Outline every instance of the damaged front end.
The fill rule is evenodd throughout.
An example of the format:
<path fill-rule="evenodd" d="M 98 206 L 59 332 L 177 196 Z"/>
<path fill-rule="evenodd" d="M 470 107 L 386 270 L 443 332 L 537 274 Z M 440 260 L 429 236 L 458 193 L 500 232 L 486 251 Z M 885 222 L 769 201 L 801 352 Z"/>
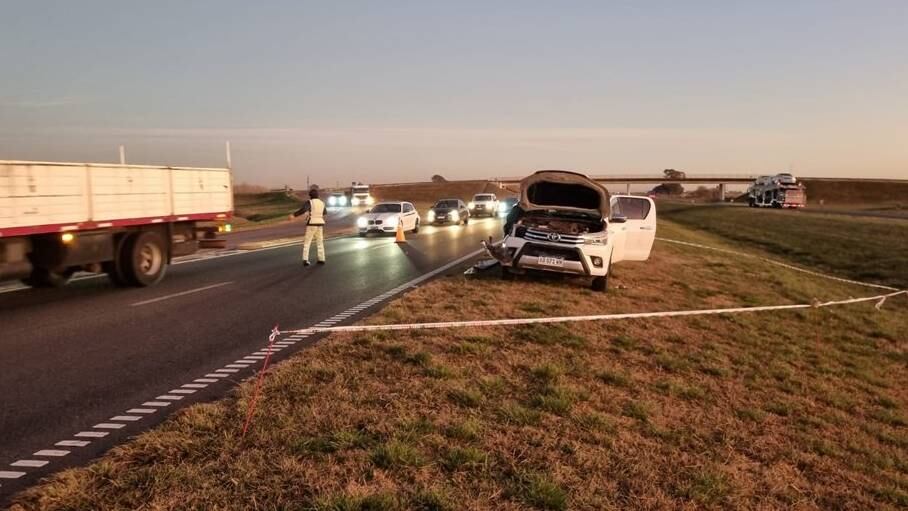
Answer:
<path fill-rule="evenodd" d="M 563 171 L 540 171 L 521 181 L 521 192 L 518 213 L 514 217 L 510 232 L 500 244 L 484 243 L 489 255 L 498 260 L 505 269 L 518 272 L 534 270 L 595 277 L 607 275 L 609 251 L 607 229 L 607 220 L 609 213 L 609 194 L 601 185 L 580 174 Z"/>

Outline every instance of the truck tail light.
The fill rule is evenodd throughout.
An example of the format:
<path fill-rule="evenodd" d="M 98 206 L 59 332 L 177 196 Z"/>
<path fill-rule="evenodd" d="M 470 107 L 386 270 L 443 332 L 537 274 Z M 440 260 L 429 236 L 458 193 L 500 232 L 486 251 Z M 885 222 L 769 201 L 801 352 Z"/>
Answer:
<path fill-rule="evenodd" d="M 62 234 L 61 235 L 61 240 L 64 244 L 68 244 L 73 242 L 75 238 L 74 234 L 70 233 L 64 233 Z"/>

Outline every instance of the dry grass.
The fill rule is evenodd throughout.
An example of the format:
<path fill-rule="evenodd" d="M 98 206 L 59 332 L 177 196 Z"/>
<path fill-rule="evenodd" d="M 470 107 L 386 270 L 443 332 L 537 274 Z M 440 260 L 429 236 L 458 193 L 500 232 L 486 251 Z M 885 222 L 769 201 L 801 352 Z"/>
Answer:
<path fill-rule="evenodd" d="M 878 312 L 870 305 L 771 314 L 437 331 L 336 335 L 282 364 L 269 375 L 254 429 L 244 442 L 238 434 L 252 386 L 243 384 L 232 398 L 188 408 L 88 467 L 67 471 L 16 498 L 23 509 L 308 509 L 327 510 L 458 509 L 791 508 L 893 509 L 908 506 L 908 370 L 908 321 L 903 297 Z M 481 318 L 785 303 L 864 294 L 865 290 L 792 274 L 777 268 L 659 243 L 650 262 L 618 266 L 609 294 L 595 294 L 572 282 L 444 278 L 414 291 L 369 320 L 374 323 L 470 317 Z M 716 243 L 716 239 L 664 222 L 660 234 Z"/>

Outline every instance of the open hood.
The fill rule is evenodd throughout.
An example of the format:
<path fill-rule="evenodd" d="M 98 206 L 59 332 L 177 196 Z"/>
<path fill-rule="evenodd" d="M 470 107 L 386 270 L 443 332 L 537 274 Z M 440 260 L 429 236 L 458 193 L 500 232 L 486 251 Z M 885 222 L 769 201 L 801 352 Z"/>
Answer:
<path fill-rule="evenodd" d="M 520 185 L 520 206 L 524 211 L 543 210 L 551 210 L 572 211 L 595 215 L 605 218 L 609 217 L 610 200 L 608 191 L 603 186 L 584 175 L 575 172 L 555 170 L 543 170 L 535 173 L 523 179 Z"/>

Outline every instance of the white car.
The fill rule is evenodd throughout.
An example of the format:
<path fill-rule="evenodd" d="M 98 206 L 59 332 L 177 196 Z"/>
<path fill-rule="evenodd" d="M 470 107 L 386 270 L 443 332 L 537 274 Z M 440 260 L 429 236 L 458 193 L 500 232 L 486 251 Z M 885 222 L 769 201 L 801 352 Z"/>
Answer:
<path fill-rule="evenodd" d="M 624 195 L 611 196 L 603 186 L 581 174 L 563 171 L 540 171 L 524 179 L 521 183 L 519 210 L 508 219 L 514 223 L 507 226 L 510 230 L 500 245 L 488 247 L 490 254 L 502 263 L 505 276 L 530 270 L 538 270 L 592 277 L 592 289 L 599 291 L 606 291 L 610 265 L 622 261 L 643 261 L 648 259 L 654 242 L 656 229 L 656 210 L 654 201 L 647 197 Z"/>
<path fill-rule="evenodd" d="M 411 202 L 381 202 L 373 206 L 357 219 L 357 227 L 360 236 L 365 236 L 369 233 L 395 233 L 399 223 L 403 225 L 403 230 L 417 233 L 420 226 L 420 216 Z"/>

